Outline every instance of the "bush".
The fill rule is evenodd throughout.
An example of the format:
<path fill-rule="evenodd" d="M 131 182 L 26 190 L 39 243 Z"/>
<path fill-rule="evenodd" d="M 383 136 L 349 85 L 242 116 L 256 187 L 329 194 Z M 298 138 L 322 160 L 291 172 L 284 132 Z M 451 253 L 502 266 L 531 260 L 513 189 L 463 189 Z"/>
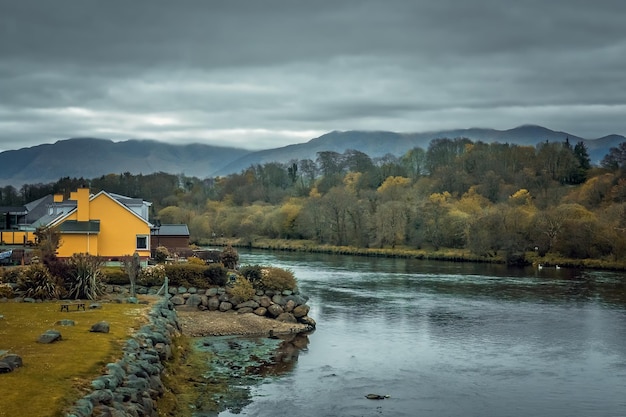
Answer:
<path fill-rule="evenodd" d="M 155 251 L 155 253 L 154 260 L 158 263 L 165 263 L 167 259 L 170 255 L 169 251 L 166 247 L 162 246 L 158 246 Z"/>
<path fill-rule="evenodd" d="M 16 266 L 14 267 L 6 268 L 2 268 L 3 273 L 2 274 L 2 281 L 6 283 L 17 283 L 24 270 L 28 267 L 20 266 Z"/>
<path fill-rule="evenodd" d="M 209 286 L 208 280 L 204 274 L 207 266 L 187 264 L 173 264 L 169 265 L 165 265 L 165 273 L 169 280 L 169 285 L 174 286 L 183 286 L 188 287 L 192 286 L 194 287 L 205 288 Z"/>
<path fill-rule="evenodd" d="M 292 291 L 296 289 L 297 283 L 292 271 L 275 267 L 267 267 L 262 269 L 262 277 L 260 285 L 260 288 L 275 291 L 292 290 Z"/>
<path fill-rule="evenodd" d="M 76 299 L 84 299 L 95 300 L 103 292 L 102 283 L 102 278 L 101 269 L 103 262 L 101 258 L 87 254 L 74 254 L 68 261 L 70 269 L 69 279 L 65 281 L 69 289 L 69 297 Z"/>
<path fill-rule="evenodd" d="M 159 264 L 154 266 L 149 266 L 141 269 L 138 279 L 139 285 L 150 286 L 158 286 L 163 285 L 166 274 L 165 266 L 163 264 Z"/>
<path fill-rule="evenodd" d="M 13 290 L 10 284 L 6 283 L 0 283 L 0 298 L 13 298 L 14 295 Z"/>
<path fill-rule="evenodd" d="M 229 293 L 234 297 L 240 302 L 244 302 L 249 300 L 253 298 L 255 294 L 255 290 L 251 282 L 242 276 L 238 276 L 235 281 Z"/>
<path fill-rule="evenodd" d="M 239 259 L 238 253 L 232 246 L 228 245 L 222 252 L 220 255 L 220 261 L 226 268 L 231 269 L 235 269 Z"/>
<path fill-rule="evenodd" d="M 187 262 L 190 264 L 197 265 L 206 265 L 206 262 L 198 257 L 194 256 L 187 258 Z"/>
<path fill-rule="evenodd" d="M 28 267 L 23 269 L 17 283 L 18 292 L 21 296 L 39 299 L 57 299 L 62 297 L 65 293 L 61 280 L 51 274 L 45 265 L 41 264 L 33 264 Z"/>
<path fill-rule="evenodd" d="M 239 273 L 243 276 L 249 281 L 256 287 L 260 286 L 263 275 L 262 269 L 265 268 L 260 265 L 245 265 L 239 268 Z"/>
<path fill-rule="evenodd" d="M 204 274 L 209 284 L 220 286 L 224 286 L 228 281 L 228 270 L 220 263 L 215 264 L 211 264 L 207 265 Z"/>
<path fill-rule="evenodd" d="M 128 275 L 123 268 L 119 267 L 105 267 L 101 269 L 102 281 L 108 284 L 115 285 L 124 285 L 129 284 L 129 279 Z"/>

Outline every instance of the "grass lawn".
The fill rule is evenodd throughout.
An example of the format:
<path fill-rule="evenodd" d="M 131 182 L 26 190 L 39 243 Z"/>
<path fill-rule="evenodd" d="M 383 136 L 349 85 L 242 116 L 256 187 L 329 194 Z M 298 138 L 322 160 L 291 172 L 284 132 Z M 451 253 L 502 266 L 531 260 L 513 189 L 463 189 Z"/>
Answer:
<path fill-rule="evenodd" d="M 62 410 L 84 395 L 92 380 L 103 372 L 103 366 L 120 358 L 122 345 L 141 325 L 147 322 L 146 315 L 150 305 L 136 304 L 102 303 L 102 308 L 90 310 L 88 301 L 86 311 L 60 312 L 60 302 L 32 303 L 0 303 L 0 336 L 0 350 L 22 356 L 23 366 L 10 373 L 0 375 L 0 417 L 31 416 L 45 417 L 63 415 Z M 50 328 L 60 331 L 63 340 L 50 344 L 42 344 L 37 342 L 39 336 Z M 110 325 L 110 334 L 88 332 L 92 324 L 106 320 Z M 61 326 L 54 323 L 63 319 L 75 320 L 75 326 Z"/>

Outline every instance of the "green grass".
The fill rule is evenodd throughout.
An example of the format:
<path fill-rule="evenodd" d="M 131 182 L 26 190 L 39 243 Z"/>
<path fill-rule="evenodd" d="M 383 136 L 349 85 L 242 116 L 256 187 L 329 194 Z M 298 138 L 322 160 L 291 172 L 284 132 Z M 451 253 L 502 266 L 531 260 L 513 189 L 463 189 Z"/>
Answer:
<path fill-rule="evenodd" d="M 92 379 L 103 373 L 104 365 L 120 358 L 122 345 L 146 320 L 146 314 L 150 306 L 143 304 L 132 304 L 102 303 L 102 309 L 80 311 L 60 312 L 60 302 L 31 303 L 0 303 L 0 315 L 5 316 L 0 321 L 0 350 L 7 350 L 22 357 L 23 366 L 10 373 L 0 375 L 0 417 L 29 416 L 47 417 L 61 416 L 64 409 L 86 393 Z M 62 340 L 51 344 L 41 344 L 37 342 L 39 336 L 49 329 L 55 329 L 61 332 Z M 88 332 L 92 325 L 100 321 L 107 321 L 110 325 L 110 334 Z M 63 319 L 75 320 L 75 326 L 61 326 L 54 323 Z"/>

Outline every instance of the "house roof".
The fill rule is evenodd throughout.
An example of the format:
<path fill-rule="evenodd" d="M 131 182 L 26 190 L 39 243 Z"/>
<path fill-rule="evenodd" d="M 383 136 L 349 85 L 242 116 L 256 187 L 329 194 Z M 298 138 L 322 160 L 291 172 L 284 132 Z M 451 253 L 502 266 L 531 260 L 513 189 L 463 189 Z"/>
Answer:
<path fill-rule="evenodd" d="M 164 224 L 159 228 L 153 228 L 151 231 L 151 235 L 157 236 L 189 236 L 189 230 L 187 224 Z"/>
<path fill-rule="evenodd" d="M 80 221 L 71 220 L 67 220 L 61 224 L 59 228 L 60 232 L 65 233 L 76 233 L 80 234 L 91 233 L 99 233 L 100 229 L 100 220 Z"/>
<path fill-rule="evenodd" d="M 125 209 L 126 211 L 139 219 L 151 227 L 152 225 L 145 219 L 132 210 L 127 205 L 122 203 L 119 199 L 115 197 L 103 190 L 94 195 L 91 195 L 89 199 L 90 202 L 97 198 L 97 197 L 101 195 L 105 195 Z M 54 219 L 52 222 L 48 223 L 48 226 L 53 226 L 61 222 L 72 214 L 77 210 L 77 207 L 62 215 L 64 216 Z"/>
<path fill-rule="evenodd" d="M 26 214 L 27 211 L 25 206 L 0 206 L 0 213 L 21 214 Z"/>

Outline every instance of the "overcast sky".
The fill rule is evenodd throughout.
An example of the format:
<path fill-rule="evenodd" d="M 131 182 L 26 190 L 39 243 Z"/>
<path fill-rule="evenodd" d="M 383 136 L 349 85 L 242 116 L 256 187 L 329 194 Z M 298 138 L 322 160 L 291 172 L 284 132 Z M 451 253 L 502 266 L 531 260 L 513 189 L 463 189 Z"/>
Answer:
<path fill-rule="evenodd" d="M 223 0 L 0 0 L 0 150 L 15 149 L 72 137 L 96 137 L 117 140 L 147 138 L 177 143 L 195 142 L 252 149 L 272 148 L 306 141 L 333 130 L 383 130 L 413 132 L 476 127 L 508 129 L 524 124 L 537 124 L 590 139 L 613 133 L 626 135 L 626 0 L 331 0 Z"/>

